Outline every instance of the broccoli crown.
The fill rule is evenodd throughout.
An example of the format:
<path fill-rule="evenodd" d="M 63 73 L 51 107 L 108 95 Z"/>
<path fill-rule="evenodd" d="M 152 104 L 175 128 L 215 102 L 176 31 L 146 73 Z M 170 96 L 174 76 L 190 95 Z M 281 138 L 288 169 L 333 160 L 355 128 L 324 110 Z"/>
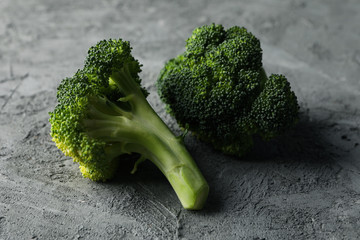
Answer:
<path fill-rule="evenodd" d="M 120 138 L 110 131 L 114 129 L 125 136 L 129 129 L 119 124 L 131 117 L 134 103 L 126 98 L 132 95 L 141 95 L 145 98 L 148 94 L 145 89 L 141 88 L 141 81 L 138 75 L 141 70 L 141 65 L 131 54 L 130 42 L 110 39 L 101 41 L 89 49 L 84 68 L 76 72 L 73 77 L 65 78 L 58 87 L 57 98 L 59 103 L 50 114 L 51 135 L 60 150 L 80 164 L 80 169 L 84 176 L 96 181 L 111 179 L 118 165 L 115 157 L 130 152 L 123 147 L 130 141 Z"/>
<path fill-rule="evenodd" d="M 141 87 L 141 81 L 139 74 L 141 71 L 141 64 L 132 56 L 130 43 L 128 41 L 109 39 L 111 40 L 102 40 L 88 50 L 88 55 L 86 59 L 84 68 L 86 73 L 89 77 L 93 85 L 100 85 L 104 87 L 107 95 L 115 95 L 112 97 L 119 97 L 127 95 L 116 87 L 114 82 L 108 80 L 115 73 L 119 73 L 126 68 L 133 81 Z M 148 92 L 143 88 L 141 88 L 146 98 L 148 96 Z"/>
<path fill-rule="evenodd" d="M 136 162 L 132 173 L 136 170 L 138 164 L 146 159 L 152 161 L 165 175 L 174 189 L 184 207 L 191 209 L 200 209 L 205 203 L 209 188 L 203 176 L 183 144 L 182 139 L 175 136 L 154 111 L 146 100 L 147 92 L 141 85 L 139 74 L 141 66 L 137 60 L 131 55 L 131 48 L 129 42 L 109 39 L 101 41 L 89 49 L 84 67 L 76 72 L 72 77 L 63 79 L 58 88 L 57 94 L 58 104 L 50 114 L 51 135 L 58 148 L 66 155 L 71 157 L 80 164 L 80 169 L 84 177 L 97 181 L 104 181 L 112 178 L 121 163 L 121 159 L 124 154 L 138 153 L 141 158 Z"/>
<path fill-rule="evenodd" d="M 287 79 L 281 75 L 272 75 L 268 79 L 262 65 L 262 51 L 259 40 L 252 34 L 242 27 L 235 26 L 225 30 L 222 25 L 203 26 L 194 30 L 191 37 L 187 40 L 185 52 L 167 62 L 161 72 L 157 84 L 160 97 L 167 105 L 167 109 L 177 120 L 180 126 L 186 127 L 201 139 L 212 144 L 217 148 L 228 154 L 241 155 L 245 154 L 253 144 L 253 136 L 258 135 L 265 139 L 269 139 L 283 132 L 297 122 L 298 108 L 296 96 L 291 90 Z"/>

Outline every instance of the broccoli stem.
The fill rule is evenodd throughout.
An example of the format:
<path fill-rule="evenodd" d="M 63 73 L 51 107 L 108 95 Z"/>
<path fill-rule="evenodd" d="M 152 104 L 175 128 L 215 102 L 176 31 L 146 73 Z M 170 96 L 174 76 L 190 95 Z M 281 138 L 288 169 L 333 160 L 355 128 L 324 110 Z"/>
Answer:
<path fill-rule="evenodd" d="M 136 143 L 133 144 L 129 143 L 124 146 L 127 151 L 140 153 L 143 157 L 148 159 L 154 163 L 166 177 L 172 186 L 184 208 L 189 209 L 202 209 L 208 194 L 209 188 L 207 183 L 194 161 L 186 149 L 181 139 L 177 138 L 168 130 L 165 132 L 158 132 L 163 130 L 163 123 L 159 122 L 154 124 L 155 125 L 151 132 L 144 133 L 144 135 L 138 137 L 143 139 L 140 144 Z"/>
<path fill-rule="evenodd" d="M 126 67 L 124 67 L 122 72 L 112 74 L 111 79 L 119 88 L 126 97 L 119 101 L 127 101 L 131 106 L 131 111 L 125 111 L 116 104 L 104 99 L 100 98 L 93 103 L 89 112 L 90 119 L 84 120 L 84 125 L 90 129 L 88 132 L 89 136 L 102 139 L 107 142 L 112 144 L 114 148 L 118 148 L 119 155 L 126 153 L 140 153 L 142 157 L 148 159 L 154 163 L 166 177 L 175 191 L 180 201 L 184 208 L 196 210 L 202 208 L 208 195 L 209 187 L 205 179 L 192 158 L 184 146 L 182 138 L 176 137 L 156 113 L 147 101 L 139 86 L 130 75 Z M 112 155 L 116 155 L 116 149 L 111 149 Z"/>

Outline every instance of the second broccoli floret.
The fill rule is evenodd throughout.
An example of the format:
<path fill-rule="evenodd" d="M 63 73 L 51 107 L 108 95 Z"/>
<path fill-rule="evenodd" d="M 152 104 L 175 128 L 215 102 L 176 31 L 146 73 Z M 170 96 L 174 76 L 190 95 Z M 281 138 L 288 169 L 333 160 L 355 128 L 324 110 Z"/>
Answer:
<path fill-rule="evenodd" d="M 187 128 L 204 141 L 209 142 L 216 148 L 227 154 L 242 156 L 253 146 L 253 137 L 257 135 L 265 139 L 269 139 L 284 132 L 297 122 L 299 108 L 295 94 L 290 88 L 290 84 L 283 75 L 271 75 L 268 79 L 262 65 L 262 51 L 259 40 L 244 28 L 235 26 L 225 30 L 222 25 L 213 25 L 203 26 L 194 30 L 192 36 L 187 40 L 186 51 L 177 57 L 168 61 L 160 74 L 158 81 L 158 91 L 162 100 L 166 103 L 169 111 L 177 120 L 180 126 Z"/>

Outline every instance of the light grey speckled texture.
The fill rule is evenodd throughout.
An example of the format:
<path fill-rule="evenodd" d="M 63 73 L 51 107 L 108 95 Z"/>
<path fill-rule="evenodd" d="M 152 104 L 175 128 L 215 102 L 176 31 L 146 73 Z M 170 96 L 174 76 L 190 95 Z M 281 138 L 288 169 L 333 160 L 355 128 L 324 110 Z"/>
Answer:
<path fill-rule="evenodd" d="M 25 239 L 254 239 L 357 239 L 360 235 L 360 139 L 360 4 L 358 0 L 320 0 L 314 1 L 288 0 L 223 0 L 172 1 L 158 0 L 99 1 L 91 0 L 0 0 L 0 240 Z M 227 27 L 235 25 L 245 26 L 262 40 L 264 65 L 267 72 L 282 73 L 287 76 L 301 103 L 301 119 L 296 129 L 282 138 L 268 143 L 259 143 L 251 154 L 242 160 L 222 155 L 188 135 L 186 143 L 212 188 L 205 210 L 196 212 L 183 210 L 171 188 L 159 171 L 149 163 L 143 164 L 135 176 L 128 174 L 132 164 L 126 164 L 114 181 L 105 184 L 92 182 L 81 177 L 76 164 L 62 154 L 51 141 L 49 134 L 48 112 L 56 105 L 56 88 L 62 78 L 72 75 L 82 64 L 88 47 L 104 38 L 122 38 L 131 41 L 134 55 L 143 65 L 142 77 L 145 87 L 150 91 L 149 102 L 172 129 L 178 131 L 175 121 L 165 113 L 156 92 L 155 84 L 158 73 L 166 60 L 182 52 L 184 48 L 184 41 L 195 27 L 213 22 L 223 24 Z"/>

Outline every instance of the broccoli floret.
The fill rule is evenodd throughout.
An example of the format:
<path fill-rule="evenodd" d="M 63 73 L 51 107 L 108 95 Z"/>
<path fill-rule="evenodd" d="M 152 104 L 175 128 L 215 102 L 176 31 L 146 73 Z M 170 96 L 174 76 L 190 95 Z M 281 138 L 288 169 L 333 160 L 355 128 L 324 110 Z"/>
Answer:
<path fill-rule="evenodd" d="M 267 140 L 277 136 L 294 126 L 298 119 L 299 108 L 295 94 L 290 88 L 290 84 L 283 75 L 271 75 L 268 79 L 262 64 L 262 51 L 259 40 L 252 34 L 242 27 L 235 26 L 225 30 L 223 26 L 213 24 L 208 26 L 203 26 L 194 30 L 192 36 L 187 40 L 185 52 L 167 62 L 161 72 L 157 82 L 158 91 L 161 98 L 165 103 L 168 111 L 174 116 L 181 127 L 191 131 L 202 140 L 210 143 L 216 148 L 227 154 L 242 156 L 248 152 L 253 145 L 253 138 L 259 136 Z"/>
<path fill-rule="evenodd" d="M 202 209 L 208 194 L 209 188 L 207 183 L 194 161 L 184 146 L 182 137 L 176 137 L 159 117 L 146 100 L 147 92 L 141 85 L 141 81 L 138 74 L 141 70 L 141 64 L 132 56 L 130 44 L 126 40 L 102 40 L 89 49 L 83 69 L 77 71 L 72 78 L 64 78 L 58 88 L 57 94 L 58 104 L 52 113 L 50 111 L 51 135 L 58 148 L 66 155 L 71 157 L 80 164 L 80 170 L 83 176 L 95 181 L 105 181 L 114 177 L 124 155 L 135 153 L 140 154 L 140 159 L 135 163 L 134 172 L 139 163 L 147 158 L 156 165 L 166 177 L 174 189 L 184 208 L 189 209 Z"/>

